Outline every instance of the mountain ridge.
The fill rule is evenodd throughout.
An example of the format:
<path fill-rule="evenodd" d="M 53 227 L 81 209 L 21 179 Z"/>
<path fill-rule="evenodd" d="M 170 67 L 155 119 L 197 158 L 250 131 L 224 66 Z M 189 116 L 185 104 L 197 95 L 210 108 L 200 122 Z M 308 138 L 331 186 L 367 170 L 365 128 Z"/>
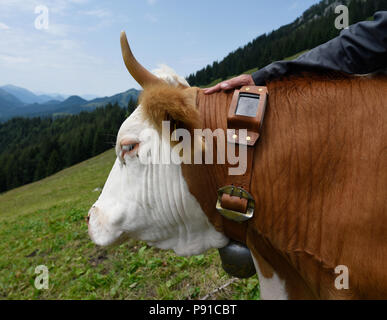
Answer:
<path fill-rule="evenodd" d="M 25 88 L 17 86 L 11 84 L 7 84 L 0 87 L 2 89 L 6 91 L 16 97 L 22 102 L 27 105 L 29 104 L 38 103 L 44 103 L 50 100 L 57 99 L 55 100 L 60 100 L 62 101 L 66 99 L 61 96 L 62 95 L 46 94 L 36 94 L 29 90 Z"/>
<path fill-rule="evenodd" d="M 22 94 L 24 101 L 28 101 L 28 97 L 32 97 L 33 93 L 27 89 L 10 85 L 0 87 L 0 123 L 15 117 L 23 117 L 54 116 L 57 114 L 63 115 L 70 114 L 76 114 L 85 111 L 91 111 L 99 107 L 105 106 L 110 103 L 114 104 L 116 103 L 122 107 L 127 107 L 130 100 L 137 100 L 137 99 L 141 91 L 133 88 L 123 92 L 116 94 L 112 96 L 100 97 L 91 100 L 87 100 L 77 95 L 70 96 L 63 100 L 60 100 L 47 96 L 50 99 L 40 103 L 36 102 L 27 104 L 9 91 Z"/>

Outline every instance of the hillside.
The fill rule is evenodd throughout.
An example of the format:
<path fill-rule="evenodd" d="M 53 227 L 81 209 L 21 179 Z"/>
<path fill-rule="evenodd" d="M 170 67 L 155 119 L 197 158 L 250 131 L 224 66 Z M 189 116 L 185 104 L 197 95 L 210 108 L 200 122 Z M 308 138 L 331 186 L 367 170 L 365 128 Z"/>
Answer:
<path fill-rule="evenodd" d="M 0 299 L 198 299 L 229 281 L 230 277 L 222 270 L 217 251 L 212 250 L 204 254 L 190 258 L 177 257 L 173 252 L 151 248 L 140 242 L 130 241 L 118 247 L 108 248 L 97 248 L 89 239 L 84 219 L 91 205 L 95 202 L 113 164 L 115 159 L 114 151 L 110 150 L 102 154 L 42 180 L 19 188 L 0 195 L 0 283 Z M 239 280 L 211 298 L 219 299 L 255 299 L 259 297 L 259 287 L 257 277 L 255 276 L 247 280 Z M 34 289 L 35 268 L 39 265 L 46 265 L 49 270 L 49 290 L 39 290 Z"/>
<path fill-rule="evenodd" d="M 109 104 L 102 108 L 98 108 L 90 112 L 82 112 L 76 115 L 53 118 L 15 118 L 0 125 L 0 193 L 22 185 L 28 183 L 39 180 L 56 172 L 104 152 L 114 145 L 117 132 L 125 118 L 134 110 L 136 103 L 134 100 L 127 108 L 122 108 L 116 104 Z M 76 109 L 79 102 L 85 101 L 75 96 L 66 100 L 68 109 L 73 105 Z"/>
<path fill-rule="evenodd" d="M 293 22 L 269 33 L 261 35 L 245 45 L 228 54 L 225 58 L 208 65 L 195 73 L 188 76 L 187 81 L 193 86 L 208 86 L 215 81 L 227 79 L 231 75 L 238 75 L 244 73 L 248 70 L 264 67 L 272 62 L 281 60 L 285 57 L 289 57 L 306 50 L 309 50 L 339 35 L 340 30 L 337 30 L 334 25 L 334 21 L 337 16 L 334 12 L 335 6 L 339 4 L 337 0 L 323 0 L 312 6 Z M 347 4 L 349 11 L 349 23 L 353 24 L 357 22 L 369 19 L 376 11 L 383 10 L 387 10 L 387 0 L 342 0 L 340 4 Z"/>

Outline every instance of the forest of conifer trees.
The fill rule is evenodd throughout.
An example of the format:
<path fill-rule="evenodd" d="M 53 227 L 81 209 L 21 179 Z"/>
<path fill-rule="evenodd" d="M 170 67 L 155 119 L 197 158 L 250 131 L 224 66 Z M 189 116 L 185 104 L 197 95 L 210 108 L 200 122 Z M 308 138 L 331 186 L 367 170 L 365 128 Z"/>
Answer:
<path fill-rule="evenodd" d="M 14 118 L 0 125 L 0 193 L 25 184 L 39 180 L 56 172 L 97 155 L 111 148 L 115 145 L 116 134 L 123 121 L 136 107 L 138 101 L 130 100 L 127 109 L 122 108 L 117 104 L 109 104 L 103 108 L 98 108 L 91 112 L 83 112 L 77 115 L 61 117 L 55 119 L 49 118 Z"/>

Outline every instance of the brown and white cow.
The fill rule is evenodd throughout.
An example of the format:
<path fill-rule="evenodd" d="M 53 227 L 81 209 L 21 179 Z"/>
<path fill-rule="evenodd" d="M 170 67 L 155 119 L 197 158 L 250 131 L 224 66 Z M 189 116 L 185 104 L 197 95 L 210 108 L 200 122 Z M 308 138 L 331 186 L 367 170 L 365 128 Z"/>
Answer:
<path fill-rule="evenodd" d="M 266 299 L 289 299 L 311 298 L 332 299 L 387 298 L 387 76 L 350 77 L 339 75 L 312 75 L 308 74 L 274 81 L 268 84 L 269 98 L 261 139 L 255 150 L 251 192 L 257 200 L 254 217 L 248 223 L 246 230 L 246 244 L 252 251 L 261 286 L 261 296 Z M 151 74 L 134 59 L 123 33 L 121 38 L 124 60 L 130 73 L 144 88 L 142 102 L 133 113 L 122 125 L 118 133 L 116 149 L 117 159 L 100 196 L 89 212 L 89 234 L 97 245 L 110 245 L 128 237 L 144 241 L 151 245 L 164 249 L 172 249 L 179 255 L 195 255 L 212 248 L 223 248 L 230 240 L 223 232 L 221 219 L 214 209 L 217 189 L 205 165 L 167 164 L 143 164 L 139 159 L 147 137 L 144 129 L 158 129 L 165 115 L 178 120 L 183 127 L 192 128 L 200 123 L 206 112 L 216 119 L 219 128 L 226 128 L 226 111 L 219 105 L 210 110 L 198 110 L 195 103 L 202 92 L 197 88 L 190 88 L 187 82 L 165 66 Z M 158 134 L 159 147 L 146 150 L 162 156 L 171 153 L 170 140 Z M 348 289 L 339 289 L 336 281 L 344 268 L 348 271 Z"/>

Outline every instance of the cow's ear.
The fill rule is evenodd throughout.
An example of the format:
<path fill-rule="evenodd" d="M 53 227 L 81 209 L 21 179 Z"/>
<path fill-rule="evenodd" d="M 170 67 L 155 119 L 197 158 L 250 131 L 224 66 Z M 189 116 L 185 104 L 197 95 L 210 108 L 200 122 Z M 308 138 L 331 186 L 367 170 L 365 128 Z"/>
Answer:
<path fill-rule="evenodd" d="M 147 87 L 140 96 L 140 103 L 144 111 L 144 116 L 153 123 L 156 128 L 161 131 L 163 121 L 170 121 L 172 127 L 184 128 L 190 130 L 202 128 L 202 122 L 196 106 L 197 93 L 200 88 L 192 87 L 186 88 L 178 87 L 174 87 L 164 84 Z"/>

